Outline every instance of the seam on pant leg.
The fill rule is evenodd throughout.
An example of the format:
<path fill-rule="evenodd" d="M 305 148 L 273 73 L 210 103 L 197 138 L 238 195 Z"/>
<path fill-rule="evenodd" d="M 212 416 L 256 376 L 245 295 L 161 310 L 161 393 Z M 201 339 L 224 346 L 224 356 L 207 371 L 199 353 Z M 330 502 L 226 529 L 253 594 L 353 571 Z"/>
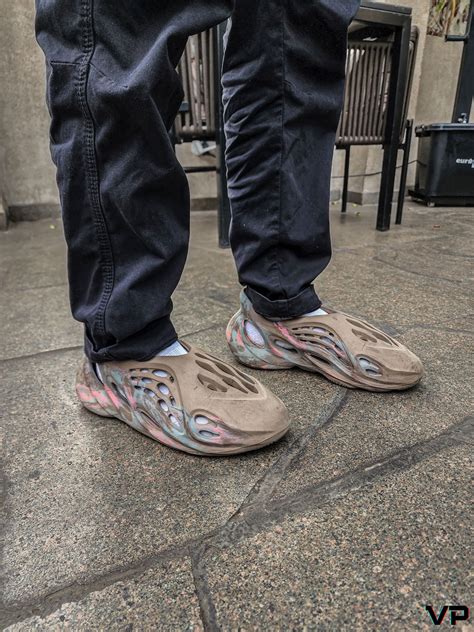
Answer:
<path fill-rule="evenodd" d="M 80 63 L 77 87 L 84 125 L 83 136 L 87 183 L 93 215 L 93 220 L 98 239 L 100 255 L 100 262 L 103 280 L 103 291 L 94 323 L 96 332 L 102 336 L 106 336 L 105 319 L 105 311 L 112 292 L 114 280 L 114 266 L 112 249 L 100 196 L 99 175 L 95 147 L 95 129 L 92 114 L 88 103 L 87 96 L 90 62 L 94 52 L 95 45 L 93 27 L 93 0 L 81 0 L 82 51 L 83 55 Z"/>
<path fill-rule="evenodd" d="M 277 237 L 275 247 L 275 259 L 276 265 L 277 281 L 281 294 L 286 296 L 286 292 L 283 289 L 281 278 L 281 260 L 280 256 L 281 242 L 282 210 L 282 175 L 284 151 L 284 131 L 285 109 L 285 5 L 285 0 L 280 0 L 280 8 L 281 12 L 280 21 L 280 39 L 281 53 L 280 57 L 281 63 L 281 127 L 280 150 L 279 179 L 278 177 L 278 214 Z"/>

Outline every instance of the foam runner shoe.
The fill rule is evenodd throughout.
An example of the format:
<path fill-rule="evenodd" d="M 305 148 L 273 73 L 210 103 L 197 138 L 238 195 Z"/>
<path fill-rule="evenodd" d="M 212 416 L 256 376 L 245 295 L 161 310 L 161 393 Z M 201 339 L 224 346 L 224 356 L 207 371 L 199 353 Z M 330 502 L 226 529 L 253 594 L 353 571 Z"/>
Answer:
<path fill-rule="evenodd" d="M 87 409 L 101 416 L 118 418 L 140 432 L 168 446 L 196 455 L 230 455 L 257 449 L 276 441 L 286 433 L 289 427 L 288 414 L 283 402 L 256 380 L 228 364 L 186 343 L 181 343 L 189 353 L 178 356 L 158 356 L 147 362 L 130 361 L 102 363 L 96 368 L 85 358 L 78 372 L 76 389 L 79 399 Z"/>
<path fill-rule="evenodd" d="M 327 314 L 319 316 L 305 316 L 294 319 L 274 322 L 266 319 L 255 312 L 246 294 L 241 292 L 241 308 L 229 322 L 226 334 L 231 351 L 242 364 L 258 369 L 283 369 L 297 367 L 322 374 L 331 381 L 349 388 L 359 388 L 374 391 L 404 390 L 417 384 L 423 376 L 423 368 L 420 360 L 402 344 L 378 329 L 363 321 L 325 307 Z"/>

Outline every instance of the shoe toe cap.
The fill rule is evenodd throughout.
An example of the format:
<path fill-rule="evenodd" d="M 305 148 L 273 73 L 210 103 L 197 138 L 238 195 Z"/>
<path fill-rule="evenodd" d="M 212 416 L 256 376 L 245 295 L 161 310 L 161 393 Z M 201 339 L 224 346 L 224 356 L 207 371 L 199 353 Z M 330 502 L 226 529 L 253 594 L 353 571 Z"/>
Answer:
<path fill-rule="evenodd" d="M 213 419 L 215 425 L 215 432 L 219 433 L 221 443 L 227 443 L 230 447 L 239 445 L 243 448 L 249 449 L 270 443 L 278 439 L 288 431 L 290 424 L 288 410 L 281 400 L 267 389 L 262 389 L 261 397 L 233 400 L 229 400 L 222 404 Z M 198 433 L 206 435 L 206 429 L 202 423 Z M 199 419 L 200 415 L 195 415 L 194 420 Z M 211 418 L 210 412 L 206 417 Z"/>
<path fill-rule="evenodd" d="M 400 345 L 396 348 L 385 349 L 381 352 L 378 348 L 374 353 L 367 353 L 369 360 L 374 362 L 374 368 L 379 369 L 379 374 L 372 374 L 370 366 L 364 371 L 364 365 L 359 357 L 359 363 L 361 366 L 361 371 L 365 373 L 365 378 L 373 378 L 375 382 L 381 381 L 387 384 L 400 389 L 412 387 L 419 382 L 423 376 L 424 372 L 423 365 L 420 359 L 412 352 L 404 346 Z"/>

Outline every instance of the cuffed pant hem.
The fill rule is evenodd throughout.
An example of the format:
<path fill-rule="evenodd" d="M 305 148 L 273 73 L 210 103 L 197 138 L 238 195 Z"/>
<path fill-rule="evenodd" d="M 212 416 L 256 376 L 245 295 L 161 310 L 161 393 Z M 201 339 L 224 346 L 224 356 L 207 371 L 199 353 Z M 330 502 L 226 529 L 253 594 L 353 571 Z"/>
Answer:
<path fill-rule="evenodd" d="M 89 336 L 85 333 L 85 354 L 93 362 L 100 363 L 114 361 L 127 361 L 131 360 L 140 361 L 146 361 L 151 359 L 156 356 L 159 352 L 175 342 L 177 339 L 177 334 L 173 326 L 169 317 L 164 317 L 154 322 L 137 334 L 103 349 L 95 350 Z"/>
<path fill-rule="evenodd" d="M 321 306 L 321 301 L 317 295 L 312 284 L 296 296 L 290 299 L 270 300 L 251 288 L 246 287 L 244 291 L 250 300 L 255 311 L 269 320 L 286 320 L 298 317 L 306 313 L 319 309 Z"/>

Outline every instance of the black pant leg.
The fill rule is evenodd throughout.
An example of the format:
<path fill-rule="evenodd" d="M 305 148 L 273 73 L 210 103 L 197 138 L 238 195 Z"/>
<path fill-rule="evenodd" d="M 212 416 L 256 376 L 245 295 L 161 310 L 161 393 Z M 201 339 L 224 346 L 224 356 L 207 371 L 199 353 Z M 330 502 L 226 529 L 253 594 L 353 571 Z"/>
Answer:
<path fill-rule="evenodd" d="M 189 228 L 189 192 L 185 175 L 174 154 L 168 134 L 183 95 L 175 69 L 189 35 L 204 30 L 228 18 L 233 2 L 228 0 L 37 0 L 37 37 L 47 59 L 48 101 L 51 114 L 51 150 L 56 167 L 67 242 L 71 305 L 74 317 L 85 324 L 87 355 L 96 362 L 114 359 L 147 359 L 177 338 L 170 320 L 172 306 L 170 297 L 180 278 L 186 257 Z"/>
<path fill-rule="evenodd" d="M 237 0 L 228 39 L 223 80 L 226 125 L 229 192 L 232 210 L 231 241 L 240 279 L 257 311 L 270 318 L 291 317 L 319 308 L 320 302 L 311 284 L 327 265 L 331 255 L 329 224 L 330 178 L 336 129 L 342 106 L 348 26 L 359 6 L 359 0 Z"/>

